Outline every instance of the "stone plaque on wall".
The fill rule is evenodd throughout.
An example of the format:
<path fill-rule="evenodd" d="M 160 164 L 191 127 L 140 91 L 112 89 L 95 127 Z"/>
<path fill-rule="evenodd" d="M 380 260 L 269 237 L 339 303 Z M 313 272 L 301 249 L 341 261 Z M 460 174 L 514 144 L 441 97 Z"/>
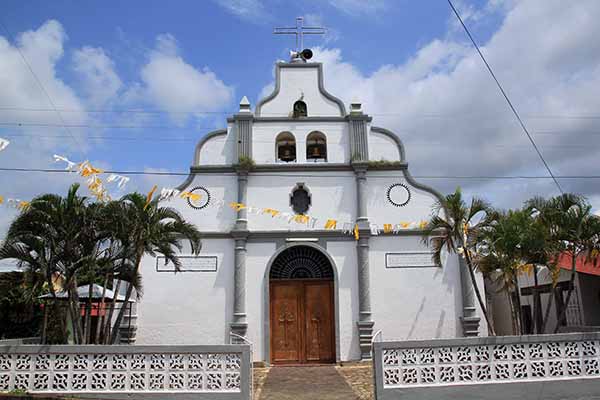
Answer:
<path fill-rule="evenodd" d="M 181 265 L 179 272 L 217 272 L 217 256 L 179 256 L 179 258 Z M 174 264 L 170 262 L 165 265 L 165 257 L 159 255 L 156 259 L 156 268 L 157 272 L 175 272 L 176 270 Z"/>
<path fill-rule="evenodd" d="M 385 258 L 386 268 L 420 268 L 437 267 L 439 266 L 432 261 L 432 252 L 428 251 L 406 251 L 402 252 L 386 253 Z"/>

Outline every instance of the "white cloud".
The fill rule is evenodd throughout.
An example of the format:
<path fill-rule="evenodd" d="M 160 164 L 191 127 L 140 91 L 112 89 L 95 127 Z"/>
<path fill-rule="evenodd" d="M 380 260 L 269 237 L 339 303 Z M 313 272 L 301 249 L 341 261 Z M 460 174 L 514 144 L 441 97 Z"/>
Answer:
<path fill-rule="evenodd" d="M 370 14 L 376 13 L 385 10 L 387 7 L 387 0 L 371 0 L 367 1 L 363 0 L 327 0 L 330 5 L 341 11 L 345 13 L 353 16 L 365 14 L 365 13 Z"/>
<path fill-rule="evenodd" d="M 73 68 L 80 78 L 82 85 L 82 89 L 85 93 L 89 103 L 93 106 L 101 106 L 115 97 L 122 85 L 121 81 L 115 70 L 115 64 L 107 55 L 102 48 L 95 48 L 86 46 L 75 51 L 73 55 Z"/>
<path fill-rule="evenodd" d="M 229 12 L 242 19 L 259 24 L 263 22 L 268 15 L 268 14 L 261 0 L 213 0 L 218 4 Z"/>
<path fill-rule="evenodd" d="M 374 116 L 374 124 L 390 128 L 397 133 L 406 145 L 408 160 L 414 175 L 547 175 L 546 171 L 473 48 L 464 39 L 464 34 L 453 34 L 442 40 L 434 40 L 422 47 L 412 58 L 400 64 L 382 66 L 372 74 L 364 74 L 360 69 L 344 60 L 339 49 L 315 48 L 315 60 L 325 63 L 325 85 L 331 93 L 340 97 L 347 103 L 356 99 L 362 101 L 366 111 Z M 559 116 L 600 115 L 600 103 L 597 96 L 600 91 L 600 29 L 593 16 L 600 15 L 600 1 L 584 0 L 567 4 L 559 0 L 531 0 L 526 2 L 506 2 L 494 4 L 498 12 L 504 12 L 501 25 L 486 43 L 482 43 L 482 49 L 555 173 L 561 175 L 584 175 L 596 170 L 600 152 L 600 144 L 590 132 L 600 131 L 600 120 L 593 118 L 555 118 Z M 492 180 L 438 179 L 424 181 L 446 193 L 457 185 L 465 186 L 466 191 L 484 196 L 503 206 L 519 206 L 522 199 L 535 194 L 551 195 L 558 193 L 551 180 Z M 562 180 L 564 190 L 592 196 L 600 191 L 594 180 Z"/>
<path fill-rule="evenodd" d="M 66 35 L 60 23 L 51 19 L 36 30 L 24 32 L 18 36 L 15 45 L 9 43 L 5 37 L 0 37 L 0 101 L 0 105 L 7 106 L 12 109 L 0 111 L 0 117 L 5 121 L 31 123 L 57 123 L 57 116 L 52 110 L 52 106 L 40 85 L 21 57 L 23 55 L 55 105 L 60 109 L 67 109 L 72 111 L 62 116 L 68 124 L 84 123 L 87 119 L 82 102 L 73 89 L 67 85 L 57 76 L 56 67 L 64 53 L 63 45 L 66 40 Z M 48 109 L 49 112 L 32 112 L 25 109 L 37 108 Z"/>
<path fill-rule="evenodd" d="M 173 36 L 167 34 L 158 36 L 156 48 L 150 52 L 148 63 L 141 68 L 141 75 L 143 86 L 137 89 L 145 98 L 159 108 L 172 113 L 173 120 L 180 120 L 185 117 L 175 112 L 184 110 L 213 111 L 222 109 L 230 105 L 233 95 L 233 89 L 220 80 L 208 67 L 198 69 L 184 61 L 179 54 L 177 44 Z"/>

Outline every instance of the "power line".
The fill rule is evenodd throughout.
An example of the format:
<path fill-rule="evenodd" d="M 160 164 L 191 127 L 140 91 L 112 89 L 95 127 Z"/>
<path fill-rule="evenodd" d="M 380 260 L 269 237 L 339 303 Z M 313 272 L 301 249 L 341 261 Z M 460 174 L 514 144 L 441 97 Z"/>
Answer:
<path fill-rule="evenodd" d="M 413 177 L 419 179 L 462 179 L 485 180 L 489 179 L 510 180 L 552 179 L 554 178 L 546 175 L 536 176 L 538 175 L 514 175 L 510 176 L 502 175 L 414 175 Z M 147 171 L 131 170 L 105 170 L 102 172 L 122 175 L 173 176 L 188 176 L 190 172 Z M 0 167 L 0 172 L 23 172 L 46 173 L 71 173 L 75 174 L 75 172 L 62 169 L 24 168 Z M 559 179 L 600 179 L 600 175 L 564 175 L 553 177 Z M 285 177 L 294 176 L 293 172 L 271 173 L 265 173 L 257 172 L 255 176 L 268 177 Z M 342 175 L 320 174 L 304 174 L 303 172 L 302 177 L 323 178 L 335 178 L 339 179 Z M 368 179 L 390 179 L 390 176 L 381 176 L 371 175 Z M 231 173 L 232 177 L 236 173 Z"/>
<path fill-rule="evenodd" d="M 467 27 L 458 12 L 451 0 L 447 0 L 454 13 L 474 46 L 502 94 L 519 123 L 522 129 L 528 138 L 538 155 L 560 192 L 563 193 L 563 189 L 558 181 L 555 177 L 552 171 L 525 125 L 521 118 L 493 71 Z"/>
<path fill-rule="evenodd" d="M 31 73 L 40 88 L 45 95 L 52 108 L 56 113 L 66 132 L 70 135 L 74 142 L 78 145 L 80 150 L 83 155 L 84 152 L 82 146 L 66 125 L 64 120 L 61 115 L 41 81 L 36 74 L 18 45 L 15 47 L 20 55 L 24 63 L 27 67 Z M 0 19 L 0 25 L 6 33 L 8 38 L 12 36 L 7 28 Z"/>
<path fill-rule="evenodd" d="M 228 111 L 189 110 L 169 110 L 171 111 L 153 109 L 79 109 L 57 108 L 56 110 L 65 113 L 101 113 L 108 114 L 112 113 L 117 114 L 155 114 L 159 115 L 166 114 L 203 114 L 226 115 L 232 115 L 238 112 L 234 110 Z M 520 117 L 527 119 L 588 119 L 595 120 L 600 119 L 600 115 L 571 115 L 543 114 L 527 114 Z M 16 107 L 17 106 L 0 106 L 0 111 L 46 112 L 55 112 L 55 110 L 50 108 Z M 462 118 L 455 113 L 451 114 L 427 113 L 423 114 L 411 114 L 412 117 L 417 117 L 426 119 L 430 118 L 453 119 Z M 406 113 L 391 112 L 387 113 L 366 113 L 371 116 L 404 116 L 409 115 Z M 261 116 L 289 116 L 285 113 L 261 113 Z M 480 118 L 479 114 L 466 115 L 462 114 L 464 118 L 473 117 Z"/>

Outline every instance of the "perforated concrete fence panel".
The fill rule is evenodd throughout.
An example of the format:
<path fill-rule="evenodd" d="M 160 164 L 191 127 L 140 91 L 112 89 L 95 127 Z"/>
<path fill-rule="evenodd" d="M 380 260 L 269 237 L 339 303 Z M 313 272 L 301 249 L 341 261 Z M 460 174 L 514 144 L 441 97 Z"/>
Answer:
<path fill-rule="evenodd" d="M 381 342 L 374 343 L 374 358 L 376 399 L 426 399 L 430 398 L 481 399 L 600 399 L 600 333 L 579 333 L 575 334 L 467 338 L 441 340 Z"/>
<path fill-rule="evenodd" d="M 236 399 L 251 399 L 251 362 L 250 345 L 170 346 L 53 346 L 17 345 L 13 346 L 0 346 L 0 392 L 22 390 L 32 393 L 59 394 L 70 394 L 80 397 L 143 399 L 151 398 Z"/>

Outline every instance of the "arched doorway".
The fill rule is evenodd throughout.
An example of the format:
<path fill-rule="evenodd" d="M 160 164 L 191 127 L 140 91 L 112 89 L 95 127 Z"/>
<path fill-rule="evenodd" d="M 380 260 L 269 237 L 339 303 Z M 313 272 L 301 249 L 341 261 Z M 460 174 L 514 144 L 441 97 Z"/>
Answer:
<path fill-rule="evenodd" d="M 270 341 L 272 364 L 317 363 L 335 362 L 334 272 L 331 263 L 325 254 L 311 246 L 298 245 L 287 248 L 278 255 L 272 263 L 269 276 Z"/>

